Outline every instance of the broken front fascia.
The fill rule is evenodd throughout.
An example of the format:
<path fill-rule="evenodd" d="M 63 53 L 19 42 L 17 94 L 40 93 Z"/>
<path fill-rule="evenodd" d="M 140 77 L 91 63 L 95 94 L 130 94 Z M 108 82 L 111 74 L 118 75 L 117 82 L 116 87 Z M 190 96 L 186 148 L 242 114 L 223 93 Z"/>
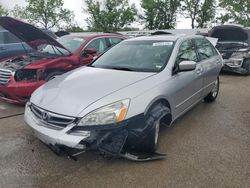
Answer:
<path fill-rule="evenodd" d="M 25 122 L 34 130 L 34 134 L 47 145 L 50 145 L 50 148 L 58 148 L 53 150 L 53 151 L 67 147 L 77 149 L 84 151 L 88 150 L 99 151 L 104 154 L 119 157 L 119 156 L 138 161 L 149 160 L 164 158 L 164 155 L 154 153 L 150 155 L 139 157 L 140 152 L 135 155 L 131 154 L 127 155 L 127 152 L 133 150 L 140 151 L 140 146 L 143 142 L 149 132 L 151 131 L 152 127 L 144 127 L 146 126 L 144 113 L 118 123 L 105 125 L 77 126 L 79 119 L 77 119 L 70 125 L 63 129 L 59 130 L 54 130 L 50 128 L 44 123 L 38 120 L 35 115 L 31 111 L 30 103 L 27 103 L 25 113 Z"/>
<path fill-rule="evenodd" d="M 44 69 L 38 69 L 26 68 L 26 66 L 33 64 L 38 61 L 45 57 L 46 56 L 40 57 L 32 57 L 28 55 L 24 56 L 20 56 L 13 58 L 11 58 L 7 60 L 0 63 L 0 69 L 8 71 L 11 71 L 13 76 L 14 76 L 16 82 L 25 81 L 36 81 L 41 80 Z"/>
<path fill-rule="evenodd" d="M 250 51 L 248 52 L 241 52 L 237 51 L 239 52 L 235 52 L 227 59 L 223 59 L 224 66 L 223 66 L 222 70 L 224 71 L 228 71 L 237 73 L 242 74 L 246 74 L 248 73 L 246 69 L 245 69 L 243 65 L 246 60 L 249 59 L 250 59 Z M 223 53 L 222 54 L 223 56 Z"/>
<path fill-rule="evenodd" d="M 25 104 L 34 90 L 40 86 L 46 82 L 42 79 L 43 72 L 43 69 L 35 69 L 27 68 L 24 66 L 31 64 L 32 64 L 34 59 L 30 58 L 25 58 L 20 56 L 20 57 L 12 59 L 7 60 L 1 63 L 0 64 L 0 100 L 3 100 L 11 103 L 24 104 Z"/>
<path fill-rule="evenodd" d="M 223 63 L 224 65 L 222 69 L 223 71 L 227 71 L 243 74 L 247 73 L 247 71 L 244 67 L 244 62 L 248 59 L 250 59 L 250 47 L 247 47 L 239 49 L 238 48 L 232 49 L 221 49 L 219 48 L 224 47 L 223 44 L 219 44 L 221 45 L 218 47 L 221 54 L 223 58 Z M 230 48 L 232 48 L 231 46 Z"/>
<path fill-rule="evenodd" d="M 233 68 L 240 67 L 242 67 L 242 65 L 245 59 L 246 59 L 250 58 L 250 51 L 248 52 L 235 52 L 227 59 L 223 59 L 224 63 Z M 222 54 L 223 56 L 223 53 Z"/>
<path fill-rule="evenodd" d="M 33 93 L 34 90 L 45 83 L 45 81 L 41 80 L 37 82 L 26 80 L 18 82 L 15 81 L 14 77 L 11 77 L 11 79 L 7 85 L 1 85 L 0 83 L 0 100 L 6 101 L 10 103 L 19 104 L 24 104 L 29 100 L 29 96 Z"/>

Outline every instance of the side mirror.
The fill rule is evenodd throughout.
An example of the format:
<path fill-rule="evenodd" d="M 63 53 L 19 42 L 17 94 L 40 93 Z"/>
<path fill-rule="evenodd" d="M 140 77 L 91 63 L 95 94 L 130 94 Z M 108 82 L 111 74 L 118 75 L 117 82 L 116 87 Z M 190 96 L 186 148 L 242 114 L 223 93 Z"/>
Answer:
<path fill-rule="evenodd" d="M 83 58 L 83 56 L 96 54 L 98 52 L 93 48 L 87 48 L 89 49 L 85 49 L 82 53 L 81 55 Z"/>
<path fill-rule="evenodd" d="M 178 72 L 191 71 L 196 69 L 196 62 L 194 61 L 183 61 L 179 64 L 178 71 Z"/>

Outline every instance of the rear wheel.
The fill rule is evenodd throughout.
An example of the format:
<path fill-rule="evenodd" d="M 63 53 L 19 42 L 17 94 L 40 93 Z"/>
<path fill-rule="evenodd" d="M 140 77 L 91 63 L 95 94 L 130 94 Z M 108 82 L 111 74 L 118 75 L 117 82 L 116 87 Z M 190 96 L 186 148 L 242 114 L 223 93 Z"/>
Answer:
<path fill-rule="evenodd" d="M 214 102 L 216 99 L 218 95 L 219 91 L 219 76 L 215 82 L 214 87 L 212 90 L 204 99 L 205 102 Z"/>

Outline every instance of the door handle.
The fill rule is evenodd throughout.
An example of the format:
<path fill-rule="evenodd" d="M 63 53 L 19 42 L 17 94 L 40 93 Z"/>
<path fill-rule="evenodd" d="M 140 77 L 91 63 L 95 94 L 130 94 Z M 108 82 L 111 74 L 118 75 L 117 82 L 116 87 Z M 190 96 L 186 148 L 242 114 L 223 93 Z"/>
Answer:
<path fill-rule="evenodd" d="M 221 61 L 218 59 L 214 62 L 217 64 L 220 64 Z"/>
<path fill-rule="evenodd" d="M 202 68 L 198 68 L 196 72 L 197 74 L 201 74 L 203 71 L 203 69 Z"/>

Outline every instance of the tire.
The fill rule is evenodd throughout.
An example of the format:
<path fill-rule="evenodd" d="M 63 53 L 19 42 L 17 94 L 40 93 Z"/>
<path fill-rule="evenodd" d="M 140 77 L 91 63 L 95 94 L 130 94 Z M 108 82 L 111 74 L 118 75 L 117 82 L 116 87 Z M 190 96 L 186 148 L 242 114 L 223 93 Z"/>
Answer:
<path fill-rule="evenodd" d="M 156 151 L 158 145 L 158 141 L 160 126 L 160 120 L 164 117 L 169 114 L 170 116 L 170 109 L 165 105 L 161 103 L 157 103 L 159 104 L 154 105 L 149 111 L 146 116 L 146 129 L 148 128 L 149 131 L 147 135 L 143 139 L 143 140 L 140 145 L 140 150 L 144 151 L 145 152 L 152 153 Z"/>
<path fill-rule="evenodd" d="M 49 73 L 48 73 L 45 78 L 45 82 L 46 80 L 47 82 L 55 78 L 55 77 L 60 75 L 64 73 L 61 71 L 54 71 Z"/>
<path fill-rule="evenodd" d="M 218 77 L 215 83 L 214 87 L 210 93 L 204 98 L 204 101 L 210 103 L 215 101 L 217 97 L 219 92 L 220 84 L 219 77 Z"/>
<path fill-rule="evenodd" d="M 250 75 L 250 60 L 246 60 L 243 65 L 243 68 L 247 70 L 247 73 L 245 74 Z"/>

